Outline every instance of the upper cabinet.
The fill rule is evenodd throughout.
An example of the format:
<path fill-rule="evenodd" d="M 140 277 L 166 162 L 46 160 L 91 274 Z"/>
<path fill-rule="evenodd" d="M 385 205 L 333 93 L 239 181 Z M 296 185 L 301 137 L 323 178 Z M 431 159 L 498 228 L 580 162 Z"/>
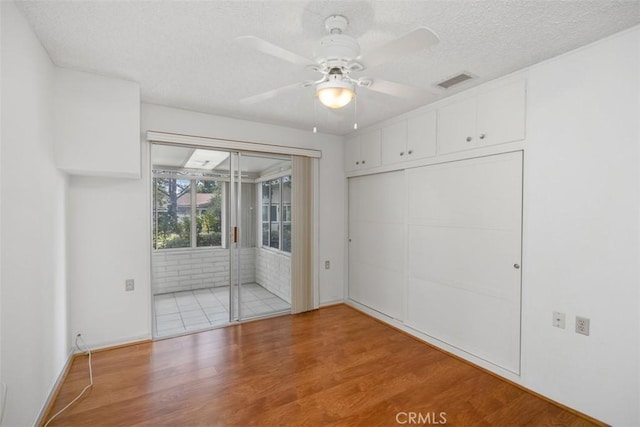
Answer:
<path fill-rule="evenodd" d="M 367 168 L 375 167 L 380 165 L 380 154 L 381 134 L 380 130 L 369 131 L 371 132 L 358 133 L 347 140 L 345 147 L 345 171 L 354 171 Z"/>
<path fill-rule="evenodd" d="M 430 111 L 390 125 L 383 128 L 381 132 L 381 163 L 385 165 L 435 156 L 436 154 L 436 111 Z"/>
<path fill-rule="evenodd" d="M 138 84 L 136 83 L 68 69 L 57 68 L 54 89 L 54 141 L 56 166 L 68 173 L 76 175 L 139 178 L 141 174 L 140 117 L 140 93 Z"/>
<path fill-rule="evenodd" d="M 439 153 L 446 154 L 486 146 L 521 140 L 525 138 L 525 81 L 520 81 L 496 88 L 465 100 L 455 102 L 443 107 L 438 110 L 438 137 Z"/>
<path fill-rule="evenodd" d="M 381 164 L 386 165 L 403 161 L 408 157 L 407 148 L 407 120 L 403 120 L 397 123 L 389 125 L 381 130 Z"/>
<path fill-rule="evenodd" d="M 416 162 L 416 161 L 453 153 L 506 143 L 525 140 L 526 80 L 517 80 L 487 89 L 473 90 L 455 100 L 445 100 L 439 103 L 440 107 L 432 107 L 420 108 L 423 111 L 410 113 L 374 130 L 357 132 L 348 139 L 345 148 L 345 171 L 352 172 L 378 167 L 380 171 L 417 166 L 434 161 Z"/>
<path fill-rule="evenodd" d="M 478 96 L 478 107 L 477 126 L 480 140 L 479 145 L 492 145 L 521 140 L 525 139 L 525 84 L 523 80 L 496 89 Z"/>
<path fill-rule="evenodd" d="M 409 156 L 409 160 L 432 157 L 436 155 L 437 137 L 436 111 L 434 110 L 408 119 L 407 128 L 407 152 Z"/>

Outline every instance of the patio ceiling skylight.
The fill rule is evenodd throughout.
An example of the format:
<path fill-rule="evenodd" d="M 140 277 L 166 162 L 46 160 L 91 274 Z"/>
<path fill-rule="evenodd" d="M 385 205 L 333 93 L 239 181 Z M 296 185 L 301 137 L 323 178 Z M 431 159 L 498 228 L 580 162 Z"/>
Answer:
<path fill-rule="evenodd" d="M 212 170 L 214 169 L 229 157 L 229 153 L 217 151 L 196 149 L 183 167 L 193 169 Z"/>

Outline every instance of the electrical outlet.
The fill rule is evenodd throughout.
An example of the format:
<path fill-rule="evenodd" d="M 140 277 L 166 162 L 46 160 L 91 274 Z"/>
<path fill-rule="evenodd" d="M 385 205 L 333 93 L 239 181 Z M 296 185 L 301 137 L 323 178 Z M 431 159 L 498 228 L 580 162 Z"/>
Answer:
<path fill-rule="evenodd" d="M 325 269 L 330 269 L 330 262 L 331 261 L 327 260 L 325 262 Z"/>
<path fill-rule="evenodd" d="M 565 329 L 565 317 L 566 319 L 565 313 L 554 311 L 553 314 L 553 321 L 552 325 L 555 327 L 562 329 Z"/>
<path fill-rule="evenodd" d="M 590 319 L 584 317 L 576 316 L 575 331 L 575 332 L 581 334 L 586 335 L 588 336 L 590 332 Z"/>
<path fill-rule="evenodd" d="M 125 291 L 129 292 L 130 291 L 134 291 L 135 287 L 135 284 L 134 279 L 127 279 L 125 282 Z"/>

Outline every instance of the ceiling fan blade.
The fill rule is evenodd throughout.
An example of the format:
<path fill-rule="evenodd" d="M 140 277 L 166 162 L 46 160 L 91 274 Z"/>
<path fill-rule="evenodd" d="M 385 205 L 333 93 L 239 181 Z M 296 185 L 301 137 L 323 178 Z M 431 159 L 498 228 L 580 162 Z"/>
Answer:
<path fill-rule="evenodd" d="M 299 82 L 281 87 L 259 94 L 244 98 L 238 101 L 242 104 L 253 104 L 267 100 L 289 91 L 297 88 L 301 88 L 310 86 L 314 82 L 310 81 L 306 81 L 304 82 Z"/>
<path fill-rule="evenodd" d="M 425 27 L 421 27 L 407 34 L 358 57 L 356 60 L 362 63 L 367 67 L 371 67 L 430 47 L 440 42 L 438 36 L 431 30 Z"/>
<path fill-rule="evenodd" d="M 427 89 L 406 85 L 382 79 L 369 79 L 364 81 L 371 84 L 364 84 L 362 85 L 370 90 L 389 95 L 402 98 L 411 99 L 420 99 L 433 94 L 433 92 Z"/>
<path fill-rule="evenodd" d="M 248 47 L 289 62 L 300 65 L 309 65 L 315 62 L 269 42 L 254 36 L 242 36 L 235 39 L 238 43 L 246 47 Z"/>

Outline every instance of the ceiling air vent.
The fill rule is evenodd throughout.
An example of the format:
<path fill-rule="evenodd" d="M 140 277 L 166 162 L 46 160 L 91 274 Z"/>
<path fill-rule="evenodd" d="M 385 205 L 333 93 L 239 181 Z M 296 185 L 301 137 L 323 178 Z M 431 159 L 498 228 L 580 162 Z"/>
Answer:
<path fill-rule="evenodd" d="M 470 79 L 474 78 L 474 76 L 469 73 L 461 73 L 459 74 L 441 82 L 437 83 L 436 86 L 446 89 L 448 89 L 453 86 L 461 83 Z"/>

